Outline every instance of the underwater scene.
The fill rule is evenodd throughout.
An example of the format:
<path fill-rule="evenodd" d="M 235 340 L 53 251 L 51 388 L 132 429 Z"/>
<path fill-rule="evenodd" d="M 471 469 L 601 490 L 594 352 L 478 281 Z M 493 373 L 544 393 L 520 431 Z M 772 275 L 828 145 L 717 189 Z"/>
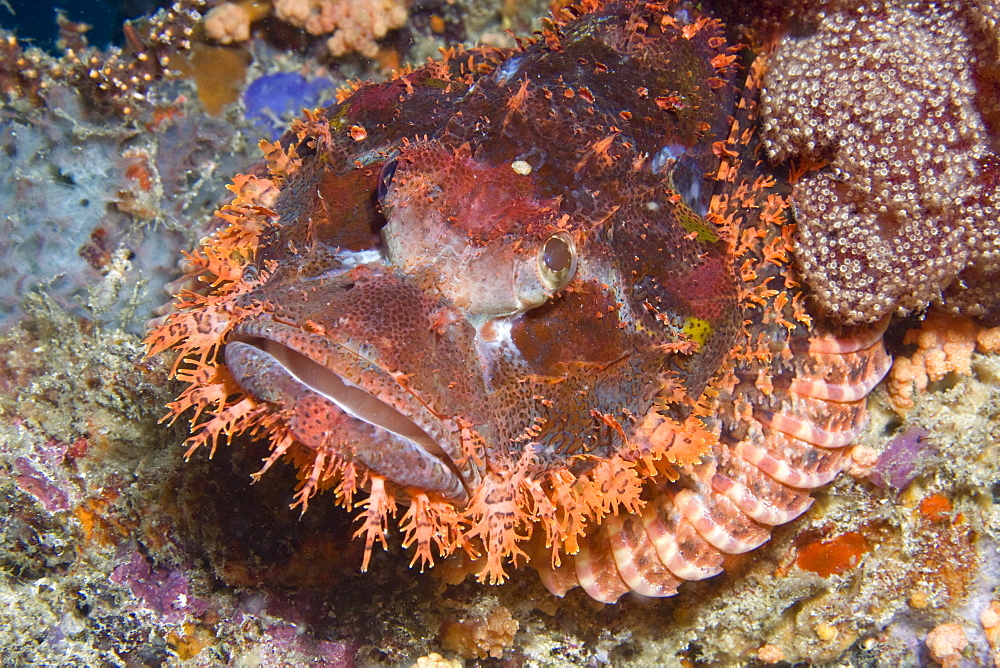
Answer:
<path fill-rule="evenodd" d="M 994 0 L 232 0 L 0 1 L 0 664 L 7 666 L 849 666 L 1000 666 L 1000 8 Z"/>

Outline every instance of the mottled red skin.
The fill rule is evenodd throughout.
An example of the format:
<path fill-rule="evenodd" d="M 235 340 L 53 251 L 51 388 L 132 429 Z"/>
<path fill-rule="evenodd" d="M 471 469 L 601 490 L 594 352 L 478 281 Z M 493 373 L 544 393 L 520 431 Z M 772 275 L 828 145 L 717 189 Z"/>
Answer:
<path fill-rule="evenodd" d="M 878 331 L 841 331 L 804 313 L 804 290 L 788 263 L 791 232 L 783 197 L 756 157 L 751 133 L 753 82 L 738 109 L 732 52 L 715 21 L 672 15 L 656 4 L 609 3 L 573 22 L 558 24 L 522 50 L 455 55 L 385 83 L 362 86 L 343 102 L 299 122 L 268 152 L 270 179 L 242 177 L 226 215 L 233 222 L 194 259 L 218 285 L 216 294 L 181 301 L 180 312 L 149 337 L 154 352 L 172 346 L 198 357 L 188 390 L 172 408 L 209 408 L 191 441 L 193 447 L 245 429 L 271 435 L 276 458 L 286 454 L 302 467 L 302 505 L 317 487 L 332 487 L 347 506 L 358 491 L 369 491 L 360 534 L 381 541 L 397 501 L 408 505 L 401 527 L 421 560 L 460 549 L 486 557 L 480 578 L 498 581 L 534 532 L 551 555 L 533 561 L 556 593 L 578 584 L 599 600 L 614 600 L 627 590 L 670 596 L 681 581 L 716 574 L 726 553 L 745 551 L 767 539 L 770 525 L 787 521 L 809 506 L 808 491 L 836 475 L 844 447 L 864 422 L 863 396 L 885 371 Z M 342 391 L 407 416 L 409 427 L 358 419 L 327 397 Z M 549 259 L 548 249 L 572 249 L 573 263 Z"/>
<path fill-rule="evenodd" d="M 395 318 L 415 296 L 386 278 L 368 292 L 369 269 L 363 267 L 328 281 L 313 278 L 336 270 L 339 251 L 380 249 L 383 235 L 404 235 L 411 266 L 405 268 L 408 282 L 433 296 L 443 282 L 437 248 L 447 234 L 458 236 L 483 255 L 489 280 L 517 254 L 506 251 L 515 244 L 534 250 L 555 230 L 565 229 L 580 237 L 579 255 L 593 265 L 585 280 L 576 281 L 538 310 L 512 320 L 513 339 L 543 349 L 492 381 L 492 401 L 482 387 L 445 388 L 481 365 L 453 354 L 433 366 L 448 383 L 412 377 L 409 384 L 439 403 L 435 411 L 493 423 L 483 429 L 492 457 L 521 449 L 512 443 L 541 416 L 551 426 L 535 438 L 544 454 L 547 440 L 594 431 L 592 409 L 624 419 L 622 407 L 640 416 L 648 411 L 657 388 L 621 387 L 623 378 L 645 383 L 643 372 L 671 366 L 677 369 L 689 396 L 697 397 L 731 345 L 738 323 L 736 282 L 725 241 L 698 241 L 675 218 L 665 175 L 652 173 L 650 157 L 669 144 L 688 150 L 688 170 L 705 172 L 717 161 L 710 147 L 727 133 L 735 93 L 732 84 L 709 86 L 706 81 L 721 74 L 709 61 L 729 49 L 723 42 L 707 46 L 720 30 L 708 28 L 687 40 L 675 29 L 647 28 L 647 38 L 626 28 L 629 7 L 621 5 L 608 12 L 617 24 L 596 36 L 587 34 L 586 23 L 569 28 L 557 51 L 538 43 L 517 56 L 509 78 L 456 74 L 467 61 L 461 56 L 390 82 L 362 87 L 343 103 L 318 114 L 331 128 L 332 145 L 317 162 L 311 134 L 297 141 L 297 152 L 309 166 L 290 177 L 273 208 L 284 223 L 264 235 L 255 264 L 276 263 L 266 283 L 243 297 L 243 303 L 264 302 L 264 310 L 285 323 L 320 322 L 327 332 L 345 308 L 354 313 L 345 335 L 366 342 L 393 331 L 376 356 L 383 367 L 419 374 L 422 345 L 407 349 Z M 605 365 L 618 361 L 627 349 L 641 352 L 606 376 L 618 387 L 599 401 L 579 402 L 572 415 L 563 407 L 510 413 L 525 393 L 524 379 L 557 377 L 556 365 Z M 653 353 L 652 346 L 684 343 L 680 329 L 691 316 L 711 322 L 713 333 L 695 356 Z M 503 316 L 505 309 L 492 303 L 456 303 L 456 294 L 445 294 L 436 306 L 453 329 L 467 327 L 465 314 L 447 314 L 448 309 L 479 310 L 487 317 Z M 619 435 L 608 428 L 587 438 L 581 450 L 605 455 L 620 445 Z M 376 192 L 387 157 L 398 164 L 388 192 L 379 204 Z M 643 276 L 625 292 L 613 286 L 610 272 Z M 529 177 L 518 175 L 510 166 L 516 159 L 534 163 Z M 365 138 L 358 142 L 340 129 L 363 126 Z M 490 66 L 490 55 L 476 55 L 470 70 Z M 429 247 L 414 251 L 420 224 Z M 625 297 L 636 322 L 614 306 Z M 458 280 L 469 281 L 476 268 L 465 267 Z M 674 411 L 684 418 L 692 406 L 679 404 Z M 679 98 L 663 109 L 657 97 Z M 667 327 L 646 304 L 665 314 Z M 651 201 L 662 207 L 655 215 L 647 209 Z M 572 395 L 577 387 L 569 382 L 563 394 Z M 708 187 L 699 204 L 707 208 Z M 344 282 L 359 286 L 345 293 Z M 428 202 L 431 189 L 442 194 Z"/>

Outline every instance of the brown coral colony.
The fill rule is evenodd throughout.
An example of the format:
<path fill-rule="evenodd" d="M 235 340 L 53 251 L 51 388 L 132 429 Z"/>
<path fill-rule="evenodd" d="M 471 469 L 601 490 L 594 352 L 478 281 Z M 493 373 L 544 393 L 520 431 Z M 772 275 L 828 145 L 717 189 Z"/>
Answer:
<path fill-rule="evenodd" d="M 934 303 L 968 315 L 998 317 L 1000 297 L 995 285 L 1000 271 L 1000 205 L 997 154 L 1000 147 L 1000 87 L 997 76 L 997 23 L 976 3 L 833 2 L 828 4 L 794 3 L 785 11 L 810 29 L 806 35 L 783 39 L 770 58 L 762 99 L 762 132 L 772 157 L 792 161 L 807 172 L 792 186 L 799 231 L 798 261 L 820 307 L 846 321 L 872 321 L 895 312 L 917 312 Z"/>

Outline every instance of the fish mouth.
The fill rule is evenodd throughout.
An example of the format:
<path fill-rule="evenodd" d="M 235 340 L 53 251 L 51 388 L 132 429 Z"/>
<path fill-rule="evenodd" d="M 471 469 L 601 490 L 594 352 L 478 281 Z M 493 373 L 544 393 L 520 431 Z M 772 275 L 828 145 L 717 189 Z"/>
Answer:
<path fill-rule="evenodd" d="M 235 328 L 224 348 L 225 363 L 242 388 L 259 399 L 280 405 L 294 421 L 308 404 L 309 422 L 327 427 L 296 430 L 290 423 L 294 435 L 307 446 L 315 449 L 326 447 L 345 459 L 361 463 L 402 487 L 435 492 L 451 502 L 465 504 L 480 472 L 463 458 L 458 428 L 451 419 L 434 414 L 411 388 L 395 380 L 400 374 L 391 374 L 351 345 L 267 319 L 243 323 Z M 341 446 L 346 436 L 352 443 L 348 449 Z M 316 417 L 316 406 L 322 406 L 324 415 Z"/>

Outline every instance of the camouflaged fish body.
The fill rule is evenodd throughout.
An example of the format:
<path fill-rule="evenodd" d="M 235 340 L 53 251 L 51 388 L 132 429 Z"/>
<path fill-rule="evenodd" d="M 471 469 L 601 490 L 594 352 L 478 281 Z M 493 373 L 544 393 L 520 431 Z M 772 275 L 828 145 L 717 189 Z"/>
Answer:
<path fill-rule="evenodd" d="M 805 290 L 789 262 L 793 229 L 784 194 L 757 158 L 753 131 L 756 67 L 742 96 L 734 86 L 736 51 L 726 44 L 719 23 L 654 3 L 584 5 L 518 50 L 453 54 L 388 82 L 361 86 L 339 104 L 307 116 L 276 144 L 263 144 L 270 171 L 235 179 L 233 203 L 218 214 L 229 223 L 191 257 L 214 290 L 178 296 L 177 311 L 149 336 L 150 350 L 179 349 L 178 375 L 190 385 L 171 407 L 173 416 L 194 407 L 192 450 L 246 430 L 272 440 L 266 469 L 283 456 L 301 468 L 300 506 L 328 487 L 339 503 L 361 508 L 358 534 L 370 549 L 385 538 L 395 517 L 416 562 L 463 550 L 482 580 L 501 581 L 507 565 L 528 558 L 556 594 L 579 584 L 597 600 L 613 601 L 628 590 L 651 596 L 671 596 L 681 582 L 718 574 L 725 555 L 749 551 L 767 540 L 771 526 L 792 520 L 810 505 L 809 490 L 829 482 L 840 470 L 845 448 L 864 425 L 864 398 L 887 370 L 879 328 L 839 329 L 810 314 Z"/>

